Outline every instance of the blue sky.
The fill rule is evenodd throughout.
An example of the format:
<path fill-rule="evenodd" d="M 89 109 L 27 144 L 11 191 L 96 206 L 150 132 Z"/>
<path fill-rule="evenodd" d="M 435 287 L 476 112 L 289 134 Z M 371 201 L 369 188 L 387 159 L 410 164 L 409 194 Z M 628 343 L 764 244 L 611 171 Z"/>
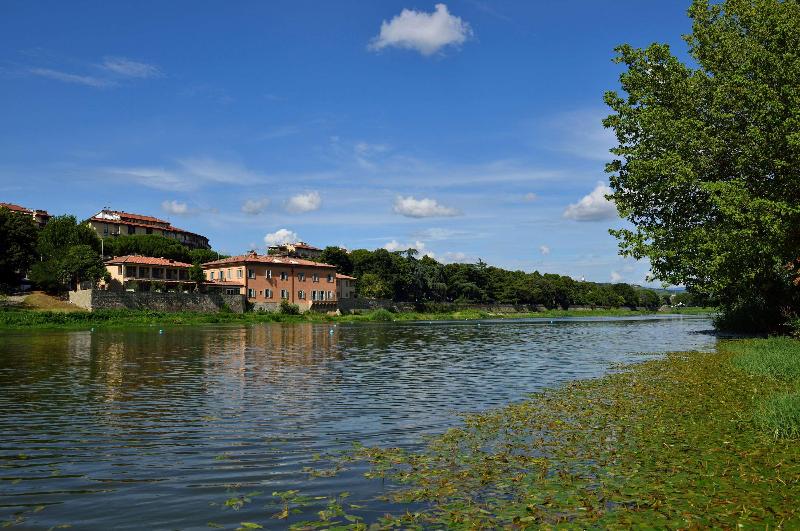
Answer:
<path fill-rule="evenodd" d="M 620 67 L 612 63 L 614 45 L 626 42 L 642 47 L 654 41 L 670 43 L 680 54 L 686 53 L 680 35 L 690 30 L 686 1 L 449 1 L 444 4 L 414 1 L 289 2 L 2 2 L 0 17 L 0 200 L 85 218 L 106 207 L 168 218 L 177 226 L 207 235 L 215 248 L 231 254 L 296 236 L 315 245 L 397 249 L 413 245 L 443 261 L 483 261 L 508 268 L 561 273 L 588 280 L 644 282 L 648 264 L 620 258 L 608 228 L 622 224 L 602 197 L 605 162 L 614 139 L 599 123 L 604 114 L 603 91 L 617 87 Z"/>

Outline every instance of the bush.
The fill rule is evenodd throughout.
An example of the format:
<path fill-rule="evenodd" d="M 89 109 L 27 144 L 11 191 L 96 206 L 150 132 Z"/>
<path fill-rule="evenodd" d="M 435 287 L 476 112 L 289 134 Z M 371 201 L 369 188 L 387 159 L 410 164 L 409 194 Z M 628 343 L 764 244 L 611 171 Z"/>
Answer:
<path fill-rule="evenodd" d="M 289 303 L 287 300 L 282 300 L 280 304 L 280 313 L 286 315 L 298 315 L 301 313 L 298 305 Z"/>
<path fill-rule="evenodd" d="M 368 318 L 370 321 L 381 322 L 390 322 L 394 320 L 394 314 L 388 310 L 383 308 L 376 310 L 369 314 Z"/>

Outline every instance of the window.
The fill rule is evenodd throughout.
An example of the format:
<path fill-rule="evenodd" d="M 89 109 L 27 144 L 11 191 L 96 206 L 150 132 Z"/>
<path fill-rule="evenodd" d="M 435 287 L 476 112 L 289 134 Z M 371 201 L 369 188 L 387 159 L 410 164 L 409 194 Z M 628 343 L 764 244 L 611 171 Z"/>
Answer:
<path fill-rule="evenodd" d="M 329 300 L 333 300 L 333 293 L 332 291 L 328 291 L 327 294 L 327 299 Z"/>
<path fill-rule="evenodd" d="M 271 289 L 266 289 L 265 292 L 265 298 L 271 299 L 273 297 L 273 293 Z"/>
<path fill-rule="evenodd" d="M 128 225 L 127 228 L 128 234 L 131 235 L 135 234 L 136 233 L 136 229 L 135 226 L 131 225 Z"/>
<path fill-rule="evenodd" d="M 317 292 L 316 290 L 312 290 L 312 301 L 316 301 L 317 299 Z"/>
<path fill-rule="evenodd" d="M 256 293 L 254 289 L 248 289 L 248 298 L 254 298 L 256 297 Z"/>
<path fill-rule="evenodd" d="M 215 273 L 216 272 L 212 271 L 210 273 L 210 280 L 214 280 L 215 278 Z"/>
<path fill-rule="evenodd" d="M 120 265 L 118 267 L 118 274 L 121 275 L 123 274 L 123 267 L 124 266 Z"/>
<path fill-rule="evenodd" d="M 236 295 L 240 294 L 238 288 L 226 288 L 226 294 L 231 295 Z"/>
<path fill-rule="evenodd" d="M 271 279 L 272 277 L 272 272 L 271 270 L 267 270 L 266 273 L 266 277 L 267 279 Z"/>
<path fill-rule="evenodd" d="M 298 280 L 303 281 L 305 281 L 305 274 L 304 272 L 300 272 L 297 274 Z"/>
<path fill-rule="evenodd" d="M 139 267 L 139 276 L 143 278 L 147 278 L 151 275 L 150 274 L 149 268 L 145 267 Z"/>
<path fill-rule="evenodd" d="M 328 274 L 327 277 L 327 282 L 330 283 L 334 282 L 334 275 L 332 274 Z"/>
<path fill-rule="evenodd" d="M 299 290 L 298 293 L 298 298 L 302 300 L 303 299 L 305 299 L 305 294 L 304 290 Z"/>
<path fill-rule="evenodd" d="M 151 234 L 153 233 L 153 229 L 151 228 L 146 228 L 146 234 L 150 235 Z"/>
<path fill-rule="evenodd" d="M 289 298 L 289 294 L 288 290 L 282 289 L 281 292 L 281 299 L 287 299 Z"/>
<path fill-rule="evenodd" d="M 248 269 L 248 278 L 251 279 L 255 279 L 256 277 L 255 270 L 251 269 Z"/>
<path fill-rule="evenodd" d="M 281 280 L 288 280 L 288 273 L 284 272 L 281 272 L 280 277 Z"/>
<path fill-rule="evenodd" d="M 313 282 L 319 282 L 319 275 L 316 273 L 314 273 L 312 277 Z"/>
<path fill-rule="evenodd" d="M 104 224 L 104 231 L 103 229 L 104 236 L 108 236 L 109 234 L 109 229 L 108 224 Z"/>

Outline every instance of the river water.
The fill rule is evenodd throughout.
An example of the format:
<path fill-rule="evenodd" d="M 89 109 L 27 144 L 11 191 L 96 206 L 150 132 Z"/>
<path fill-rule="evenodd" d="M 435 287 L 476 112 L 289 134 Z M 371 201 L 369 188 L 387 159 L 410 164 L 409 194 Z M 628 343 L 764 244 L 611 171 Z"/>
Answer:
<path fill-rule="evenodd" d="M 458 414 L 500 406 L 569 380 L 600 376 L 616 366 L 673 350 L 713 350 L 715 343 L 708 318 L 660 316 L 656 318 L 523 320 L 335 325 L 321 324 L 268 324 L 242 327 L 218 326 L 92 331 L 0 332 L 0 520 L 31 530 L 69 524 L 72 529 L 208 529 L 208 523 L 234 529 L 242 522 L 256 522 L 267 528 L 283 528 L 288 522 L 270 517 L 281 509 L 271 492 L 296 489 L 313 496 L 329 496 L 348 491 L 353 502 L 366 506 L 355 512 L 370 521 L 392 508 L 374 500 L 387 485 L 363 478 L 364 467 L 356 466 L 333 477 L 312 477 L 303 469 L 320 467 L 319 455 L 352 447 L 352 443 L 419 448 L 426 437 L 458 424 Z M 289 521 L 313 518 L 326 501 L 315 502 Z M 238 511 L 224 501 L 257 491 Z"/>

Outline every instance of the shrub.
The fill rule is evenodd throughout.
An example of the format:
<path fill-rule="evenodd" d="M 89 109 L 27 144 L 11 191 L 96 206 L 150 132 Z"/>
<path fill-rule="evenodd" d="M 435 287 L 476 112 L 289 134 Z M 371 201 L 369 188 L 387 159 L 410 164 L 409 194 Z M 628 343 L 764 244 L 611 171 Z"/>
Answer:
<path fill-rule="evenodd" d="M 390 322 L 394 320 L 394 316 L 393 313 L 386 309 L 381 308 L 381 309 L 376 310 L 369 314 L 368 318 L 370 321 L 381 322 Z"/>
<path fill-rule="evenodd" d="M 298 305 L 289 303 L 287 300 L 282 300 L 280 304 L 280 313 L 286 315 L 300 315 L 300 309 Z"/>

